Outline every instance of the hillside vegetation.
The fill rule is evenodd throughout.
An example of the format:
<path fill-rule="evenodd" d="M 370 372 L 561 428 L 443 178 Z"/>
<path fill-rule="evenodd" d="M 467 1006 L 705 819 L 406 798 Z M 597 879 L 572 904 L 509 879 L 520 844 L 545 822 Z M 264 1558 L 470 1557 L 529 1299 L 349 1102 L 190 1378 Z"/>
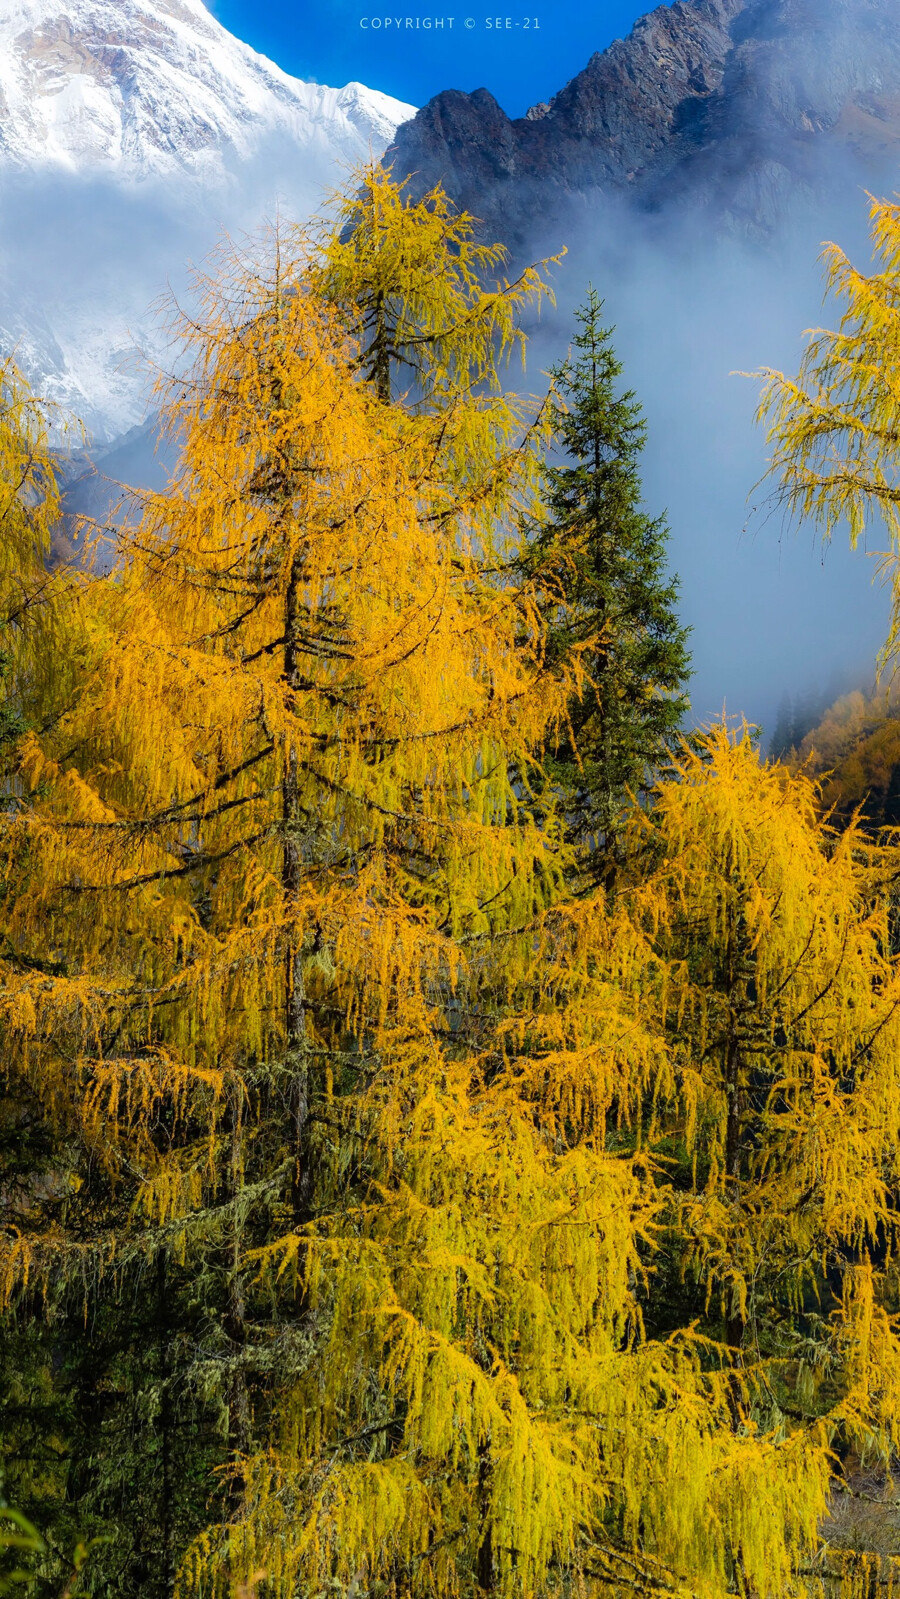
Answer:
<path fill-rule="evenodd" d="M 0 760 L 3 776 L 0 978 L 0 1433 L 7 1514 L 0 1529 L 0 1589 L 59 1594 L 457 1599 L 669 1594 L 681 1599 L 891 1598 L 900 1578 L 892 1537 L 845 1502 L 891 1501 L 890 1466 L 900 1446 L 900 974 L 894 905 L 900 850 L 853 819 L 834 829 L 809 771 L 765 759 L 747 728 L 681 736 L 689 657 L 659 509 L 644 510 L 638 469 L 645 428 L 591 290 L 549 392 L 531 398 L 506 381 L 506 360 L 524 351 L 523 314 L 549 291 L 541 265 L 507 282 L 503 247 L 485 244 L 439 189 L 416 202 L 381 169 L 363 168 L 314 232 L 284 228 L 213 261 L 180 325 L 185 360 L 158 398 L 177 469 L 78 565 L 49 558 L 61 505 L 47 412 L 9 360 L 0 371 Z M 816 440 L 803 385 L 769 374 L 776 471 L 803 508 L 827 518 L 846 476 L 809 490 Z M 876 209 L 876 236 L 887 254 L 884 307 L 899 298 L 900 211 Z M 876 390 L 877 475 L 857 491 L 877 498 L 896 424 Z M 856 285 L 843 339 L 874 301 Z M 845 430 L 869 416 L 857 390 Z"/>

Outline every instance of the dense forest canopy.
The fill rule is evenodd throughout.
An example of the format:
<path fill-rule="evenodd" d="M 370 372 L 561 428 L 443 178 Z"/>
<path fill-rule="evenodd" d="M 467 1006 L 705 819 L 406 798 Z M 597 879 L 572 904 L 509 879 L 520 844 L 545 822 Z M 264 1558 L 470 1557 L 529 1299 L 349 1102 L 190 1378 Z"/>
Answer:
<path fill-rule="evenodd" d="M 900 1139 L 900 970 L 896 947 L 897 846 L 853 820 L 836 829 L 808 772 L 763 759 L 753 730 L 722 725 L 682 738 L 688 663 L 660 517 L 642 509 L 638 462 L 644 427 L 591 292 L 550 394 L 528 399 L 503 376 L 527 306 L 547 291 L 546 264 L 506 283 L 502 247 L 485 247 L 438 190 L 417 203 L 378 169 L 364 171 L 316 230 L 282 230 L 212 263 L 182 328 L 186 363 L 163 395 L 163 428 L 181 454 L 166 491 L 142 494 L 109 562 L 49 563 L 58 498 L 45 412 L 10 362 L 0 373 L 0 510 L 3 1086 L 0 1101 L 0 1417 L 6 1521 L 0 1521 L 0 1585 L 66 1595 L 476 1595 L 860 1595 L 894 1587 L 894 1553 L 867 1534 L 837 1536 L 836 1505 L 860 1468 L 884 1474 L 900 1444 L 900 1295 L 895 1260 Z M 780 471 L 807 449 L 782 404 Z"/>

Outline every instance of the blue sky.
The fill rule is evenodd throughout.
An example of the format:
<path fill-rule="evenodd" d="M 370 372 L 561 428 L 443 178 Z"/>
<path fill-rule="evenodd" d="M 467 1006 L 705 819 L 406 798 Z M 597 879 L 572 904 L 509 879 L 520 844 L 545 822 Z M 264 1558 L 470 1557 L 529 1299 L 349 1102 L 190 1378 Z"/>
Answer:
<path fill-rule="evenodd" d="M 584 66 L 590 54 L 627 33 L 636 18 L 653 7 L 653 0 L 584 0 L 487 0 L 354 0 L 208 0 L 223 25 L 293 74 L 340 86 L 353 78 L 418 105 L 442 88 L 488 88 L 511 116 L 522 115 L 531 104 L 549 97 Z M 406 16 L 420 24 L 406 29 Z M 443 16 L 444 28 L 433 26 Z"/>

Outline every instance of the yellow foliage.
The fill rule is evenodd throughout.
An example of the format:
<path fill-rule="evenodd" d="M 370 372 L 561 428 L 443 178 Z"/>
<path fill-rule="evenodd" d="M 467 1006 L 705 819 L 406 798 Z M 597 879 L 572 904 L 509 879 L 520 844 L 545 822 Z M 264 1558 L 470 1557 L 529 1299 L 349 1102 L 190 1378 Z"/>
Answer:
<path fill-rule="evenodd" d="M 421 1595 L 666 1592 L 779 1599 L 805 1591 L 840 1437 L 887 1454 L 900 1427 L 898 1336 L 875 1256 L 893 1234 L 900 1121 L 900 992 L 885 888 L 895 863 L 851 829 L 838 839 L 823 825 L 810 780 L 761 762 L 749 736 L 718 728 L 685 753 L 631 827 L 640 874 L 574 902 L 564 896 L 566 859 L 552 809 L 529 801 L 536 753 L 580 682 L 578 661 L 546 671 L 540 593 L 510 576 L 519 514 L 533 493 L 536 434 L 512 402 L 493 411 L 492 341 L 515 338 L 509 310 L 476 287 L 488 259 L 438 195 L 415 209 L 381 176 L 368 194 L 393 258 L 440 235 L 458 251 L 449 299 L 470 329 L 430 356 L 420 403 L 387 404 L 342 294 L 361 266 L 340 237 L 268 239 L 253 258 L 227 256 L 199 286 L 199 312 L 183 330 L 192 364 L 168 393 L 164 421 L 183 453 L 167 492 L 148 495 L 108 577 L 72 580 L 63 610 L 78 630 L 77 692 L 17 747 L 15 800 L 4 815 L 3 1041 L 10 1091 L 28 1095 L 63 1136 L 53 1195 L 34 1194 L 5 1240 L 0 1275 L 7 1300 L 31 1282 L 95 1275 L 152 1250 L 219 1250 L 230 1276 L 309 1334 L 311 1357 L 294 1365 L 266 1351 L 263 1435 L 231 1427 L 233 1516 L 192 1545 L 178 1579 L 184 1597 L 264 1580 L 271 1595 L 319 1594 L 332 1585 Z M 664 1301 L 667 1269 L 693 1299 L 687 1316 Z M 108 1226 L 91 1250 L 74 1224 L 101 1211 Z M 440 300 L 398 296 L 417 327 Z"/>
<path fill-rule="evenodd" d="M 765 380 L 759 410 L 773 448 L 769 474 L 776 479 L 776 493 L 794 516 L 814 518 L 827 541 L 845 519 L 854 548 L 872 523 L 883 523 L 891 546 L 880 567 L 892 590 L 892 622 L 883 658 L 894 656 L 900 636 L 900 580 L 897 561 L 900 550 L 900 458 L 898 454 L 900 385 L 900 204 L 879 202 L 870 196 L 870 228 L 875 270 L 868 275 L 855 268 L 835 243 L 823 249 L 827 288 L 843 306 L 837 330 L 814 330 L 796 379 L 766 368 L 759 375 Z"/>

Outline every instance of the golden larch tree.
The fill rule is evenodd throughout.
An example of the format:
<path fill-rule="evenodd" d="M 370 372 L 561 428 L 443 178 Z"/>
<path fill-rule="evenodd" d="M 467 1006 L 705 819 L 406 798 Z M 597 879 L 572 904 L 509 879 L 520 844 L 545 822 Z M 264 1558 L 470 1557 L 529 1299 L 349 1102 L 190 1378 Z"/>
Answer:
<path fill-rule="evenodd" d="M 897 575 L 900 546 L 900 452 L 898 448 L 900 404 L 900 205 L 869 199 L 874 271 L 867 274 L 855 267 L 836 243 L 824 246 L 827 290 L 842 308 L 837 329 L 814 329 L 796 378 L 772 369 L 762 370 L 764 382 L 758 413 L 773 449 L 768 476 L 774 480 L 776 497 L 794 518 L 810 518 L 827 540 L 845 522 L 853 548 L 872 526 L 883 525 L 891 542 L 880 570 L 892 587 L 892 620 L 883 658 L 894 655 L 900 635 L 900 580 Z"/>
<path fill-rule="evenodd" d="M 109 577 L 74 579 L 66 603 L 81 626 L 77 681 L 52 718 L 20 733 L 4 824 L 3 1023 L 5 1069 L 56 1132 L 54 1169 L 3 1228 L 5 1296 L 76 1282 L 89 1302 L 135 1260 L 221 1260 L 219 1376 L 227 1416 L 230 1500 L 182 1560 L 180 1594 L 223 1593 L 263 1572 L 267 1592 L 530 1596 L 555 1591 L 783 1596 L 805 1592 L 841 1439 L 887 1456 L 897 1439 L 900 1391 L 887 1259 L 896 1180 L 898 987 L 885 892 L 887 857 L 827 833 L 805 780 L 766 769 L 747 740 L 716 732 L 682 760 L 635 826 L 634 878 L 572 902 L 565 897 L 566 857 L 545 785 L 532 805 L 529 774 L 580 678 L 577 658 L 547 670 L 539 577 L 514 585 L 509 552 L 536 479 L 532 420 L 479 422 L 480 454 L 447 456 L 457 402 L 387 404 L 353 313 L 321 289 L 329 251 L 294 234 L 218 265 L 185 332 L 190 360 L 168 396 L 164 421 L 182 456 L 167 492 L 147 495 Z M 807 1291 L 820 1294 L 819 1366 L 799 1338 L 768 1348 L 767 1304 L 808 1315 Z M 664 1262 L 699 1284 L 699 1306 L 660 1329 Z M 472 367 L 453 366 L 463 416 Z M 482 344 L 478 385 L 493 383 Z"/>

